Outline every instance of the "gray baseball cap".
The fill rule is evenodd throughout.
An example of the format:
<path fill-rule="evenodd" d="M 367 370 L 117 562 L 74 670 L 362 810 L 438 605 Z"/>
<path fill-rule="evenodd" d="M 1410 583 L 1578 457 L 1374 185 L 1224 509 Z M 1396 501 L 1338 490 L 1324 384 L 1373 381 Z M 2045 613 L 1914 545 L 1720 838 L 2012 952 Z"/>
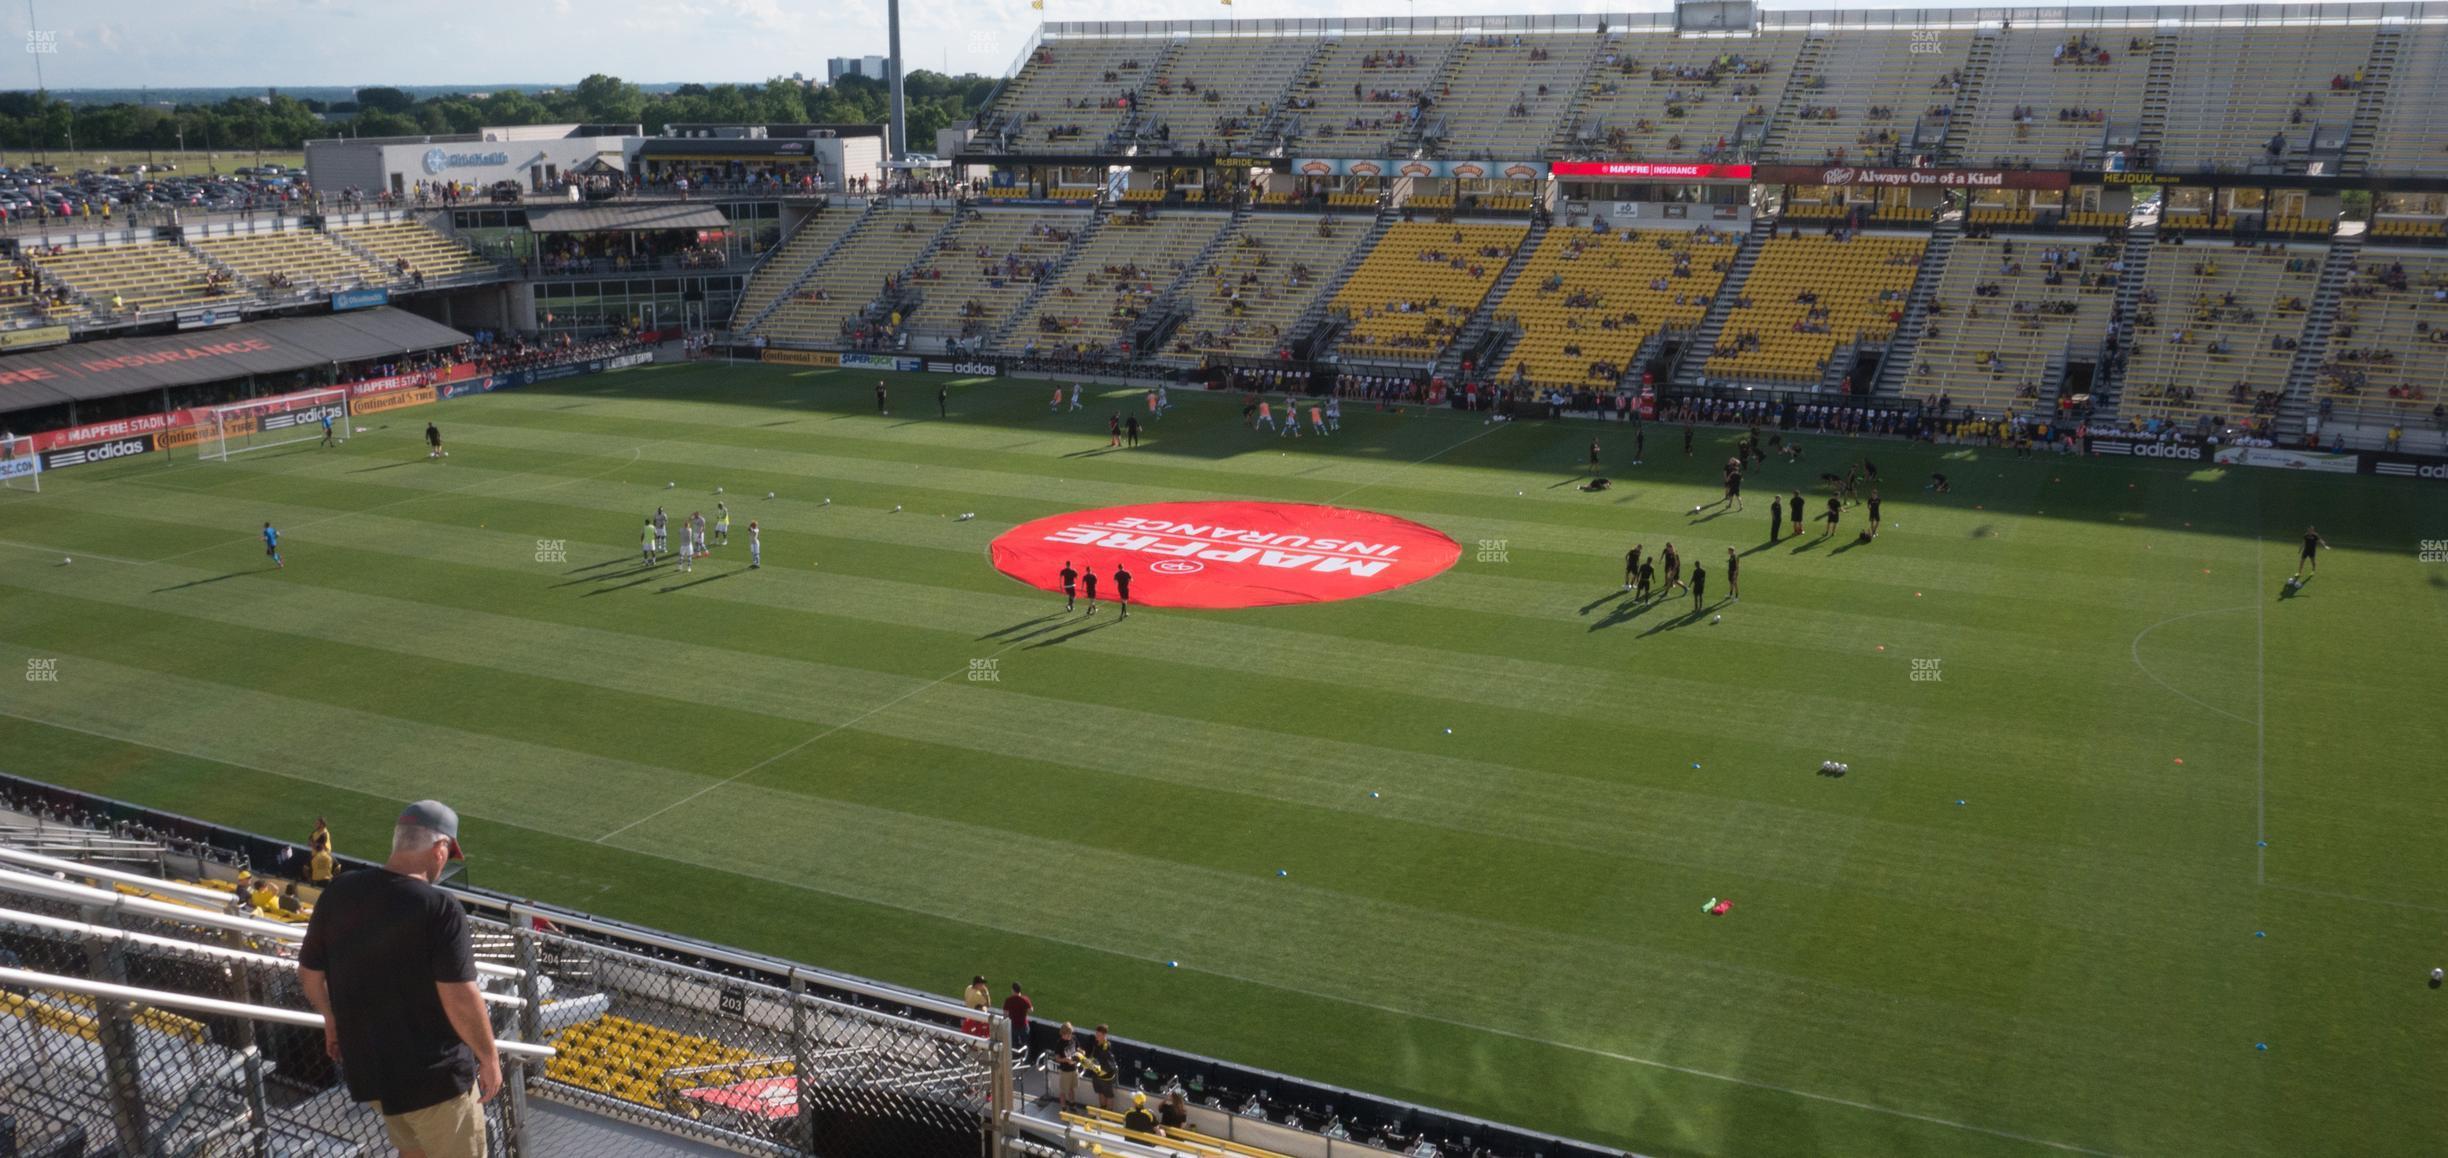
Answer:
<path fill-rule="evenodd" d="M 406 807 L 396 823 L 403 825 L 411 825 L 435 831 L 445 837 L 451 845 L 451 860 L 463 860 L 464 856 L 459 841 L 459 818 L 454 810 L 438 801 L 428 799 L 415 802 Z"/>

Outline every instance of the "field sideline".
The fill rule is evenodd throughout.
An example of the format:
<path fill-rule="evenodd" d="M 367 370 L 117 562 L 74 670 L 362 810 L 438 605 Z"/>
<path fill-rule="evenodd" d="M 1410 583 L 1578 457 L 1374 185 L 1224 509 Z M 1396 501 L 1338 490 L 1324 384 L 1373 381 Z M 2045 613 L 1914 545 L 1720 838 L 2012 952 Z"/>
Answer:
<path fill-rule="evenodd" d="M 56 658 L 57 684 L 8 681 L 0 703 L 0 769 L 299 840 L 326 813 L 344 854 L 377 857 L 398 801 L 436 795 L 461 809 L 474 882 L 952 995 L 974 973 L 1027 983 L 1041 1011 L 1173 1046 L 1658 1155 L 2431 1154 L 2448 1131 L 2448 996 L 2422 977 L 2448 960 L 2448 787 L 2435 772 L 2448 737 L 2448 564 L 2417 561 L 2421 540 L 2448 540 L 2448 512 L 2423 483 L 1806 437 L 1807 461 L 1756 468 L 1741 513 L 1703 512 L 1737 432 L 1652 426 L 1642 467 L 1624 427 L 1347 408 L 1341 436 L 1287 440 L 1242 429 L 1237 399 L 1182 391 L 1141 450 L 1105 451 L 1104 414 L 1138 406 L 1127 390 L 1051 415 L 1044 384 L 950 379 L 951 419 L 936 418 L 937 377 L 895 376 L 892 415 L 876 415 L 871 375 L 707 364 L 644 369 L 380 415 L 342 449 L 280 448 L 217 465 L 160 456 L 45 475 L 40 496 L 0 490 L 0 669 Z M 1084 508 L 1209 497 L 1333 503 L 1426 522 L 1463 544 L 1451 572 L 1361 601 L 1083 619 L 989 566 L 986 544 L 1016 523 Z M 1767 542 L 1767 497 L 1811 484 L 1849 454 L 1870 453 L 1887 477 L 1885 534 Z M 1743 600 L 1693 618 L 1688 595 L 1631 608 L 1618 593 L 1624 548 L 1672 541 L 1723 590 L 1726 549 L 1743 551 Z M 734 543 L 686 575 L 637 567 L 638 523 L 657 505 L 712 513 L 718 485 L 735 513 Z M 2337 546 L 2301 593 L 2283 589 L 2307 522 Z M 1574 487 L 1593 434 L 1618 486 L 1594 495 Z M 428 463 L 416 435 L 431 417 L 454 453 Z M 288 567 L 270 570 L 256 528 L 280 526 Z M 749 519 L 765 526 L 765 569 L 745 570 Z"/>

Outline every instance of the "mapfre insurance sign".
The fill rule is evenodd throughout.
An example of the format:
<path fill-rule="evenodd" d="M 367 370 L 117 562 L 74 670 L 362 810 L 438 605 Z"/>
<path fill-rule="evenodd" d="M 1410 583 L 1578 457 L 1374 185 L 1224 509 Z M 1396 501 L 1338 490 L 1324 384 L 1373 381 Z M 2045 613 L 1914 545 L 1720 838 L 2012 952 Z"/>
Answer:
<path fill-rule="evenodd" d="M 1061 591 L 1060 573 L 1066 565 L 1099 575 L 1101 598 L 1113 598 L 1110 574 L 1118 564 L 1132 571 L 1131 601 L 1151 606 L 1220 609 L 1320 602 L 1366 596 L 1432 578 L 1451 567 L 1461 552 L 1455 540 L 1424 524 L 1374 512 L 1310 504 L 1247 502 L 1182 502 L 1104 508 L 1060 515 L 1023 524 L 996 539 L 990 551 L 995 567 L 1008 576 L 1049 591 Z"/>

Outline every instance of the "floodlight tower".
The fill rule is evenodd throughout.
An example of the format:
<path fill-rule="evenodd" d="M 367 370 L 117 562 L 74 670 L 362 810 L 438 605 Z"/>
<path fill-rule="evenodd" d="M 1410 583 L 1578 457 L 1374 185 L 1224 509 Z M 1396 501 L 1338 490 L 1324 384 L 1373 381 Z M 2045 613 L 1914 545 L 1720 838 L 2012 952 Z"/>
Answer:
<path fill-rule="evenodd" d="M 904 94 L 904 72 L 898 0 L 888 0 L 888 53 L 889 118 L 886 144 L 887 160 L 899 160 L 907 156 Z"/>

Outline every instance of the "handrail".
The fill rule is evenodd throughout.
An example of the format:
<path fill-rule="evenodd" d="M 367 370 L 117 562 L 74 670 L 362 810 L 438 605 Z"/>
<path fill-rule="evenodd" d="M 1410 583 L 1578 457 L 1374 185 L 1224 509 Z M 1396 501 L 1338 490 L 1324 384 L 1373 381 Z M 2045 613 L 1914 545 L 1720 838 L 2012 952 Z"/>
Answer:
<path fill-rule="evenodd" d="M 105 868 L 83 862 L 49 856 L 0 845 L 0 861 L 11 861 L 44 869 L 133 884 L 163 892 L 183 894 L 219 904 L 227 904 L 230 894 L 195 885 L 114 869 Z"/>
<path fill-rule="evenodd" d="M 294 970 L 298 965 L 294 960 L 217 945 L 103 926 L 14 909 L 0 909 L 0 924 L 29 925 L 82 936 L 102 938 L 261 966 L 272 966 Z M 510 1008 L 524 1008 L 526 1000 L 514 995 L 481 991 L 480 995 L 488 1002 Z"/>
<path fill-rule="evenodd" d="M 56 990 L 109 1000 L 320 1029 L 324 1027 L 324 1018 L 318 1014 L 247 1004 L 167 991 L 138 988 L 0 966 L 0 984 Z M 557 1056 L 554 1047 L 496 1039 L 496 1050 L 503 1055 L 518 1058 L 541 1059 Z"/>

